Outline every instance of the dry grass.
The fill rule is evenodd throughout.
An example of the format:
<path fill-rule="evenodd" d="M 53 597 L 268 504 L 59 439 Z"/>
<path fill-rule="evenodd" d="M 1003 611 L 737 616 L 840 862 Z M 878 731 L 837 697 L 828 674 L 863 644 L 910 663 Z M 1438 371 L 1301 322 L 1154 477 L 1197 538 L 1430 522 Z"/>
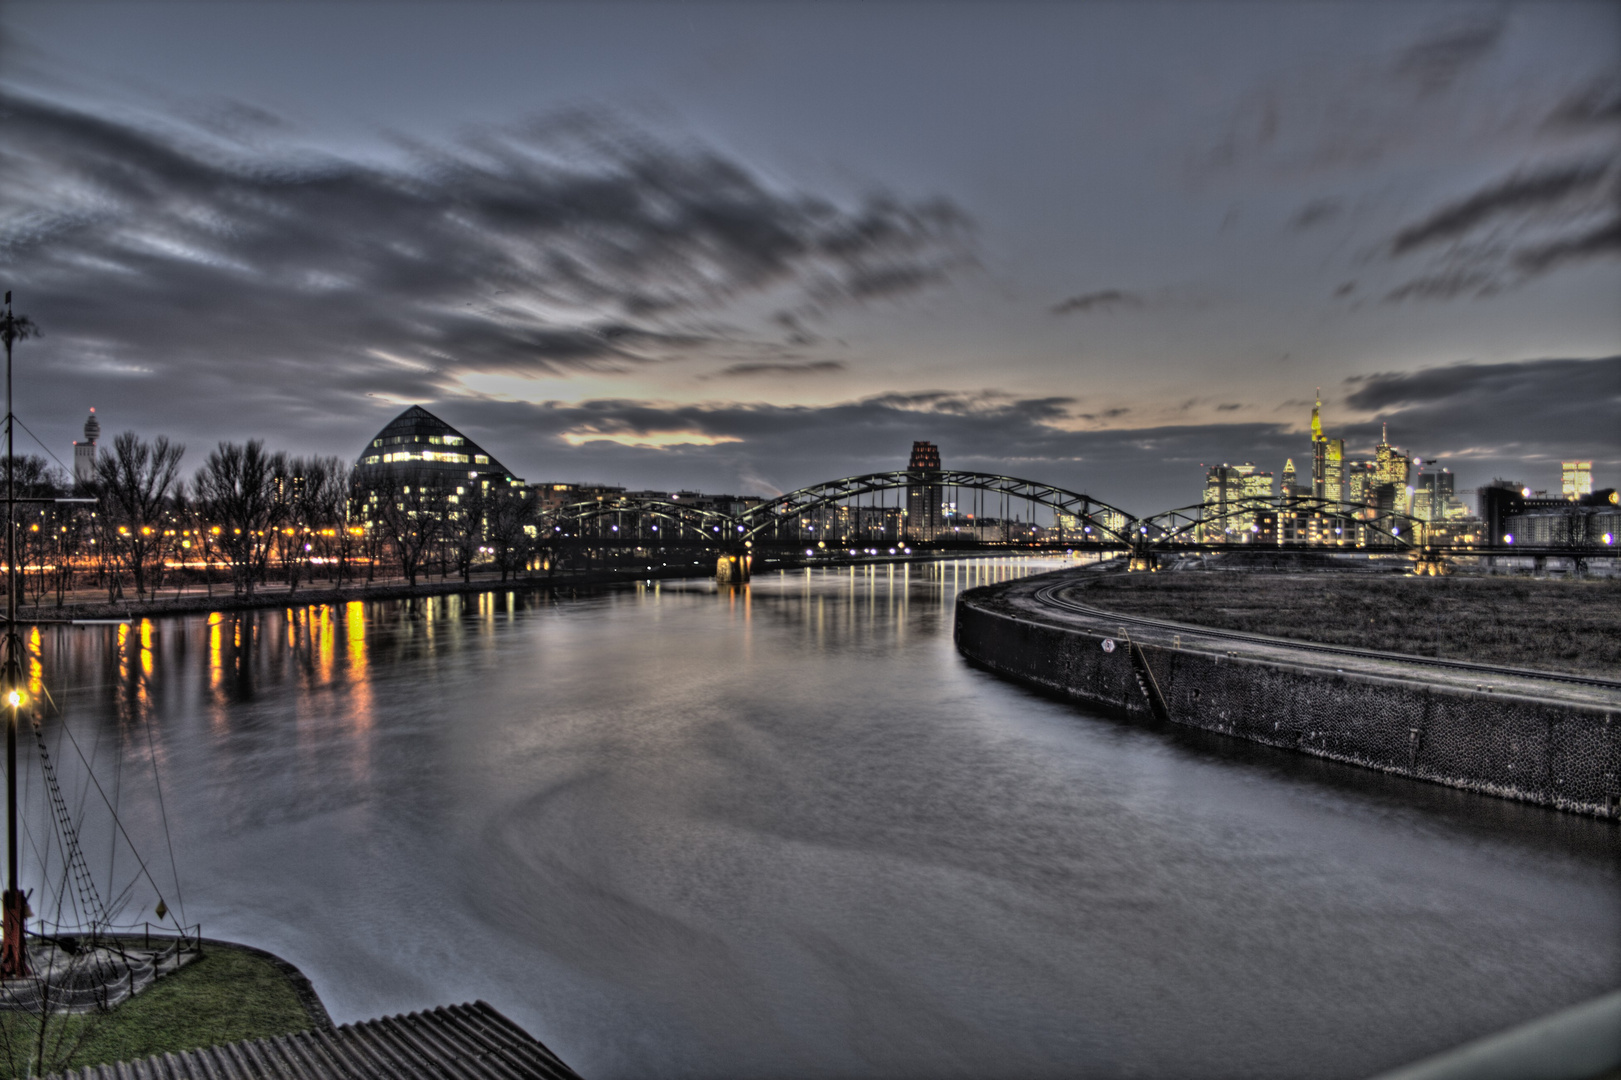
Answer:
<path fill-rule="evenodd" d="M 1184 571 L 1163 573 L 1103 575 L 1089 591 L 1089 603 L 1126 613 L 1323 643 L 1519 667 L 1621 678 L 1621 580 L 1570 580 L 1456 575 L 1444 578 L 1325 571 L 1291 572 Z"/>
<path fill-rule="evenodd" d="M 48 1018 L 43 1063 L 39 1061 L 39 1019 L 31 1014 L 0 1012 L 0 1076 L 24 1076 L 125 1060 L 251 1038 L 269 1037 L 310 1029 L 316 1022 L 305 1009 L 287 976 L 270 959 L 215 944 L 196 962 L 164 978 L 110 1012 Z"/>

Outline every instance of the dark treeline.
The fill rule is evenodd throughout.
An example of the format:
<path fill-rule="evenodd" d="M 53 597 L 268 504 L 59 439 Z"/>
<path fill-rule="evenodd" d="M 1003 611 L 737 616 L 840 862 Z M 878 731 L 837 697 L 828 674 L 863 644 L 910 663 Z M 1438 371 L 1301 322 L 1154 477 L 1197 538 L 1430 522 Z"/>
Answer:
<path fill-rule="evenodd" d="M 298 457 L 266 449 L 262 441 L 220 443 L 189 478 L 181 470 L 185 447 L 160 436 L 149 441 L 127 431 L 101 447 L 94 477 L 80 482 L 35 455 L 6 460 L 16 494 L 15 531 L 22 603 L 59 605 L 75 589 L 105 589 L 108 600 L 157 598 L 164 591 L 199 585 L 247 596 L 269 581 L 283 582 L 291 589 L 321 581 L 332 588 L 399 575 L 413 585 L 431 569 L 469 579 L 476 568 L 499 571 L 502 581 L 542 560 L 534 502 L 521 487 L 445 489 L 433 476 L 405 471 L 362 491 L 352 464 L 338 457 Z"/>

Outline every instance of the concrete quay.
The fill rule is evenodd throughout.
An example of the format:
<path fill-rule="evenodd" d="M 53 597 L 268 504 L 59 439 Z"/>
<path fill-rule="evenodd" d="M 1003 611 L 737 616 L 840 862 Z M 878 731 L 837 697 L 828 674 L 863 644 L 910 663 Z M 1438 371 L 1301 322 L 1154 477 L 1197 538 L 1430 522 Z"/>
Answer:
<path fill-rule="evenodd" d="M 955 634 L 959 651 L 977 665 L 1113 715 L 1173 722 L 1405 776 L 1598 817 L 1621 818 L 1621 682 L 1332 647 L 1126 616 L 1090 606 L 1083 585 L 1090 571 L 1062 571 L 967 591 L 958 598 Z"/>

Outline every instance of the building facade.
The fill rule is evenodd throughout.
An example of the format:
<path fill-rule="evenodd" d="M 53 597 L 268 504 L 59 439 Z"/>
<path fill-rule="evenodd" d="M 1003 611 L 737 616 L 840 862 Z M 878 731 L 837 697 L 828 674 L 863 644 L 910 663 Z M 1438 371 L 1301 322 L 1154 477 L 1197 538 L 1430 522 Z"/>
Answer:
<path fill-rule="evenodd" d="M 1575 501 L 1584 496 L 1592 493 L 1592 461 L 1564 461 L 1561 465 L 1562 495 L 1566 500 Z"/>
<path fill-rule="evenodd" d="M 100 432 L 100 425 L 92 406 L 83 430 L 85 441 L 74 441 L 74 480 L 80 483 L 90 483 L 96 479 L 98 464 L 98 443 Z"/>
<path fill-rule="evenodd" d="M 1205 482 L 1200 539 L 1208 543 L 1253 543 L 1258 525 L 1257 508 L 1249 505 L 1248 500 L 1269 499 L 1274 495 L 1274 477 L 1270 471 L 1259 470 L 1251 461 L 1237 465 L 1222 464 L 1208 469 Z"/>
<path fill-rule="evenodd" d="M 925 483 L 908 487 L 906 533 L 913 541 L 928 541 L 936 539 L 945 527 L 942 486 Z M 942 467 L 938 448 L 929 441 L 914 441 L 908 465 L 909 470 L 938 473 Z"/>

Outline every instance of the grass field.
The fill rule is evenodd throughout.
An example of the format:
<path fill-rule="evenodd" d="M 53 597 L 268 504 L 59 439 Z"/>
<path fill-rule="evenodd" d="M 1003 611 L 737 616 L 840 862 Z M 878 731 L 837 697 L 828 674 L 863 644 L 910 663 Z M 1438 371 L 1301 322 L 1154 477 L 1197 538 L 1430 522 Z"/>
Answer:
<path fill-rule="evenodd" d="M 0 1013 L 0 1067 L 8 1077 L 40 1075 L 81 1066 L 141 1058 L 154 1054 L 309 1029 L 314 1023 L 284 972 L 267 959 L 228 947 L 209 946 L 201 959 L 163 979 L 109 1013 L 50 1017 L 46 1022 L 43 1068 L 39 1059 L 39 1019 L 21 1013 Z"/>
<path fill-rule="evenodd" d="M 1519 667 L 1621 678 L 1621 581 L 1613 579 L 1535 579 L 1522 577 L 1454 575 L 1447 577 L 1319 571 L 1299 572 L 1176 571 L 1153 574 L 1102 574 L 1089 589 L 1089 603 L 1125 613 L 1324 643 Z"/>

